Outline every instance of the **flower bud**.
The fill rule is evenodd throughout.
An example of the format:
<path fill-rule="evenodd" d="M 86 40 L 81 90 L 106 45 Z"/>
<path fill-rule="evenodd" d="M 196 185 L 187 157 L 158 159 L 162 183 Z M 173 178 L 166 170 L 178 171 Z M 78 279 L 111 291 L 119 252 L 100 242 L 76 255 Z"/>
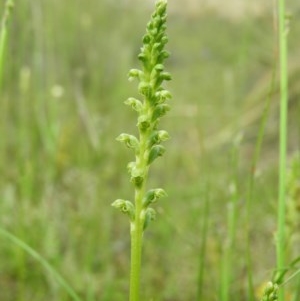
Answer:
<path fill-rule="evenodd" d="M 269 281 L 266 286 L 264 291 L 265 292 L 263 293 L 268 295 L 274 291 L 274 284 L 270 281 Z"/>
<path fill-rule="evenodd" d="M 116 199 L 111 205 L 122 212 L 123 213 L 129 216 L 132 221 L 134 220 L 135 213 L 135 209 L 133 204 L 130 201 L 121 199 Z"/>
<path fill-rule="evenodd" d="M 161 49 L 162 45 L 160 42 L 157 42 L 153 44 L 153 49 L 158 50 L 156 49 Z"/>
<path fill-rule="evenodd" d="M 164 65 L 162 64 L 158 64 L 156 65 L 155 65 L 154 69 L 160 72 L 164 70 Z"/>
<path fill-rule="evenodd" d="M 161 130 L 159 131 L 155 131 L 150 137 L 148 142 L 148 146 L 150 146 L 150 147 L 154 145 L 167 140 L 171 138 L 170 137 L 167 131 Z"/>
<path fill-rule="evenodd" d="M 172 78 L 170 73 L 168 72 L 162 72 L 160 75 L 160 76 L 163 80 L 170 81 Z"/>
<path fill-rule="evenodd" d="M 138 188 L 141 187 L 144 180 L 144 178 L 140 176 L 135 176 L 137 177 L 131 177 L 131 181 L 134 185 L 134 186 Z"/>
<path fill-rule="evenodd" d="M 124 143 L 128 148 L 137 149 L 138 149 L 139 145 L 139 141 L 138 140 L 135 136 L 123 133 L 116 138 L 116 140 Z"/>
<path fill-rule="evenodd" d="M 165 152 L 165 148 L 161 145 L 154 145 L 151 149 L 149 154 L 148 161 L 148 165 L 152 163 L 155 159 L 162 156 Z"/>
<path fill-rule="evenodd" d="M 147 192 L 144 197 L 142 203 L 143 201 L 143 205 L 145 208 L 147 207 L 151 204 L 156 202 L 159 198 L 168 196 L 167 195 L 167 194 L 163 189 L 159 188 L 155 189 L 152 189 Z"/>
<path fill-rule="evenodd" d="M 128 74 L 128 77 L 129 81 L 132 81 L 136 78 L 140 80 L 141 80 L 142 76 L 143 76 L 143 72 L 141 70 L 135 69 L 131 69 Z"/>
<path fill-rule="evenodd" d="M 138 59 L 145 65 L 147 62 L 147 57 L 145 53 L 141 53 L 138 55 Z"/>
<path fill-rule="evenodd" d="M 156 25 L 154 24 L 153 23 L 153 28 L 150 30 L 150 34 L 155 37 L 156 36 L 158 32 L 157 28 L 154 27 Z"/>
<path fill-rule="evenodd" d="M 160 130 L 158 133 L 159 140 L 161 141 L 165 141 L 170 139 L 170 136 L 168 132 L 164 130 Z"/>
<path fill-rule="evenodd" d="M 147 208 L 146 210 L 145 217 L 144 226 L 144 230 L 146 229 L 150 222 L 155 220 L 156 218 L 156 211 L 152 208 Z"/>
<path fill-rule="evenodd" d="M 151 42 L 151 38 L 149 34 L 146 34 L 144 35 L 142 40 L 143 44 L 149 44 Z"/>
<path fill-rule="evenodd" d="M 170 106 L 167 104 L 160 104 L 162 105 L 157 105 L 154 110 L 152 116 L 152 120 L 156 120 L 161 117 L 165 115 L 170 109 Z"/>
<path fill-rule="evenodd" d="M 157 14 L 162 15 L 166 13 L 167 1 L 165 0 L 160 0 L 162 1 L 158 1 L 156 4 L 156 10 Z"/>
<path fill-rule="evenodd" d="M 166 29 L 167 28 L 166 24 L 163 24 L 160 29 L 160 30 L 164 32 Z"/>
<path fill-rule="evenodd" d="M 137 125 L 140 130 L 144 132 L 145 131 L 150 127 L 150 123 L 147 115 L 142 115 L 140 116 L 139 116 Z"/>
<path fill-rule="evenodd" d="M 170 53 L 164 50 L 163 51 L 162 50 L 158 56 L 157 61 L 161 63 L 167 58 L 170 56 Z"/>
<path fill-rule="evenodd" d="M 160 90 L 162 91 L 158 91 L 155 93 L 156 103 L 159 104 L 165 102 L 167 100 L 172 98 L 172 97 L 171 93 L 167 90 Z"/>
<path fill-rule="evenodd" d="M 139 100 L 132 97 L 131 97 L 127 99 L 124 103 L 127 105 L 131 106 L 133 110 L 136 110 L 134 111 L 140 112 L 142 110 L 142 106 L 143 106 L 141 101 L 139 101 Z"/>
<path fill-rule="evenodd" d="M 141 169 L 137 168 L 135 163 L 133 164 L 131 164 L 130 169 L 131 178 L 131 182 L 137 187 L 140 187 L 142 184 L 144 180 L 144 173 Z"/>
<path fill-rule="evenodd" d="M 152 88 L 150 84 L 142 81 L 142 83 L 141 81 L 138 87 L 139 93 L 147 97 L 150 97 L 152 93 Z"/>
<path fill-rule="evenodd" d="M 161 24 L 161 17 L 158 15 L 154 17 L 153 21 L 152 21 L 155 28 L 159 28 Z"/>
<path fill-rule="evenodd" d="M 168 43 L 168 38 L 165 34 L 161 39 L 161 43 L 165 45 L 166 44 Z"/>

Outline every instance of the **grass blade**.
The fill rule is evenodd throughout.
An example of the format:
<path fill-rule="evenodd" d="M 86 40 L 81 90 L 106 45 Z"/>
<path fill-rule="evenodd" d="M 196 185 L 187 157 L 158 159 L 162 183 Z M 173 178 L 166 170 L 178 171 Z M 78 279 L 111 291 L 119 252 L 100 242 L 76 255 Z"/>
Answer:
<path fill-rule="evenodd" d="M 0 228 L 0 234 L 4 237 L 6 238 L 14 244 L 20 247 L 21 248 L 28 254 L 41 264 L 45 270 L 53 276 L 57 281 L 66 291 L 71 298 L 75 301 L 82 301 L 82 300 L 75 292 L 62 276 L 37 252 L 33 249 L 27 244 L 23 241 L 8 231 L 2 228 Z"/>
<path fill-rule="evenodd" d="M 278 0 L 279 24 L 279 29 L 278 33 L 280 56 L 279 62 L 280 64 L 280 125 L 279 132 L 280 136 L 279 147 L 280 151 L 279 156 L 279 188 L 278 203 L 277 238 L 276 242 L 277 260 L 277 270 L 280 271 L 285 268 L 285 218 L 286 206 L 285 202 L 286 196 L 286 168 L 287 146 L 287 119 L 288 89 L 288 81 L 287 58 L 287 29 L 285 5 L 285 0 Z M 279 290 L 279 301 L 284 301 L 284 289 Z"/>
<path fill-rule="evenodd" d="M 10 13 L 14 5 L 12 0 L 7 0 L 5 4 L 4 14 L 3 15 L 1 23 L 0 42 L 0 88 L 2 84 L 3 69 L 4 59 L 4 54 L 7 38 L 7 24 L 9 19 Z"/>

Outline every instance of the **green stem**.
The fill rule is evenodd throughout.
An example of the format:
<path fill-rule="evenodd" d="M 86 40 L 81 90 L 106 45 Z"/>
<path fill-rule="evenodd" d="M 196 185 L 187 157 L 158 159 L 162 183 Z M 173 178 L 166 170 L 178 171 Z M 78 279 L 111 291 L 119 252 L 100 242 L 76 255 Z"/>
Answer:
<path fill-rule="evenodd" d="M 143 228 L 143 224 L 140 218 L 136 218 L 136 220 L 131 223 L 131 261 L 130 284 L 130 301 L 139 301 L 140 287 L 141 262 L 142 248 Z M 136 211 L 137 217 L 141 211 L 141 210 L 136 207 Z M 140 192 L 137 192 L 137 198 L 141 199 L 140 198 Z"/>
<path fill-rule="evenodd" d="M 148 173 L 148 168 L 147 163 L 144 158 L 146 158 L 145 154 L 147 150 L 147 146 L 148 134 L 140 132 L 140 151 L 137 157 L 137 161 L 139 164 L 140 169 L 144 171 L 144 177 L 143 182 L 141 186 L 135 188 L 135 219 L 131 223 L 131 257 L 130 280 L 130 301 L 139 301 L 140 289 L 141 260 L 142 254 L 143 233 L 144 229 L 145 217 L 142 202 L 145 192 L 145 184 L 147 179 Z"/>
<path fill-rule="evenodd" d="M 141 263 L 142 246 L 143 232 L 143 223 L 140 217 L 141 213 L 141 202 L 143 194 L 143 189 L 138 189 L 140 190 L 136 190 L 135 201 L 136 207 L 135 214 L 136 218 L 131 224 L 131 259 L 130 282 L 130 301 L 139 301 L 140 285 Z"/>
<path fill-rule="evenodd" d="M 279 174 L 279 185 L 278 208 L 277 242 L 276 246 L 277 254 L 277 269 L 280 273 L 285 267 L 285 217 L 286 207 L 285 203 L 286 189 L 286 167 L 287 145 L 287 114 L 288 92 L 288 82 L 287 59 L 287 38 L 285 4 L 285 0 L 278 0 L 279 18 L 279 38 L 280 60 L 280 127 L 279 131 L 280 135 Z M 279 293 L 279 301 L 284 301 L 284 291 L 282 288 Z"/>

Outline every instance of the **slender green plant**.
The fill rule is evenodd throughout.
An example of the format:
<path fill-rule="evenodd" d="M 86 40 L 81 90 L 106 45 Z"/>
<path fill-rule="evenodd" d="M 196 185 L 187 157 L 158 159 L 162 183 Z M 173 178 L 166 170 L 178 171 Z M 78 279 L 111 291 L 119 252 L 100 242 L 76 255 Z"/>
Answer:
<path fill-rule="evenodd" d="M 237 205 L 238 199 L 238 153 L 240 146 L 242 138 L 239 134 L 234 142 L 231 154 L 231 158 L 230 162 L 233 171 L 230 188 L 230 202 L 226 205 L 228 205 L 227 226 L 226 230 L 227 232 L 224 245 L 222 252 L 221 274 L 220 297 L 220 301 L 226 301 L 230 300 L 230 287 L 232 280 L 233 276 L 234 260 L 233 260 L 236 237 L 236 229 L 238 214 L 238 209 Z"/>
<path fill-rule="evenodd" d="M 280 136 L 279 173 L 279 180 L 278 213 L 277 238 L 276 242 L 277 260 L 277 272 L 284 270 L 285 266 L 286 257 L 285 253 L 286 243 L 285 235 L 286 229 L 286 185 L 286 168 L 287 146 L 287 129 L 288 87 L 287 48 L 287 39 L 288 31 L 286 13 L 285 4 L 285 0 L 278 0 L 279 30 L 279 36 L 280 64 L 280 127 L 279 132 Z M 284 289 L 282 288 L 278 294 L 278 301 L 284 301 Z"/>
<path fill-rule="evenodd" d="M 135 161 L 128 164 L 128 169 L 131 181 L 135 190 L 134 203 L 128 200 L 118 199 L 111 205 L 129 216 L 130 222 L 131 244 L 130 290 L 130 301 L 138 301 L 140 293 L 141 265 L 142 244 L 143 234 L 150 221 L 155 219 L 156 211 L 150 206 L 160 198 L 166 196 L 166 192 L 162 188 L 158 188 L 147 190 L 146 185 L 150 166 L 154 160 L 163 155 L 166 149 L 160 143 L 169 139 L 169 134 L 164 130 L 158 130 L 159 119 L 166 114 L 171 107 L 165 101 L 171 98 L 171 93 L 162 87 L 162 83 L 171 79 L 170 73 L 164 71 L 164 61 L 170 54 L 163 49 L 168 41 L 168 39 L 165 33 L 166 29 L 167 9 L 167 0 L 158 0 L 155 6 L 155 10 L 151 17 L 150 21 L 147 25 L 146 32 L 142 40 L 143 44 L 141 51 L 138 57 L 142 64 L 142 70 L 132 69 L 129 72 L 129 80 L 137 79 L 139 81 L 138 90 L 142 100 L 131 97 L 126 100 L 125 104 L 129 106 L 138 113 L 137 127 L 139 134 L 138 138 L 129 134 L 123 133 L 117 137 L 118 141 L 122 142 L 135 153 Z"/>
<path fill-rule="evenodd" d="M 262 113 L 257 139 L 256 140 L 254 154 L 251 161 L 251 167 L 247 185 L 246 210 L 246 225 L 245 229 L 246 231 L 245 235 L 246 239 L 246 255 L 247 277 L 247 289 L 248 301 L 254 300 L 253 270 L 252 272 L 253 267 L 251 253 L 250 228 L 250 224 L 252 208 L 251 207 L 254 195 L 255 178 L 255 174 L 257 170 L 257 166 L 260 156 L 267 123 L 269 115 L 271 104 L 275 90 L 276 86 L 276 76 L 277 64 L 274 62 L 270 84 L 269 91 L 266 100 L 263 112 Z"/>
<path fill-rule="evenodd" d="M 199 301 L 203 298 L 204 282 L 205 267 L 206 251 L 207 240 L 209 224 L 210 210 L 209 188 L 209 187 L 206 183 L 204 210 L 203 210 L 201 230 L 201 245 L 199 253 L 198 261 L 197 280 L 197 300 Z"/>
<path fill-rule="evenodd" d="M 71 298 L 72 300 L 77 301 L 82 301 L 81 299 L 72 288 L 66 281 L 41 255 L 22 240 L 10 232 L 0 227 L 0 235 L 4 237 L 15 245 L 16 245 L 22 249 L 33 258 L 38 262 L 39 262 L 44 269 L 57 280 L 61 287 L 63 287 Z"/>
<path fill-rule="evenodd" d="M 2 84 L 3 67 L 4 55 L 4 54 L 7 38 L 7 25 L 11 11 L 14 5 L 13 1 L 12 0 L 8 0 L 5 2 L 5 6 L 4 13 L 2 19 L 1 25 L 0 40 L 0 88 Z"/>

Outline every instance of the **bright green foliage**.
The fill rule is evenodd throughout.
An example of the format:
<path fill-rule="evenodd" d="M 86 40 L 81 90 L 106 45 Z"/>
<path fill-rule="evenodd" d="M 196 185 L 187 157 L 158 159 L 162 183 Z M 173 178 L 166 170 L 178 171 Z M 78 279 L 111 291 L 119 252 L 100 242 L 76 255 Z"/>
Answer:
<path fill-rule="evenodd" d="M 143 43 L 140 53 L 138 57 L 142 64 L 142 70 L 136 69 L 131 69 L 128 75 L 130 81 L 135 79 L 139 80 L 138 91 L 142 98 L 142 101 L 131 97 L 124 102 L 138 113 L 137 126 L 139 133 L 139 137 L 124 133 L 118 136 L 117 140 L 122 142 L 129 148 L 134 149 L 136 161 L 128 163 L 128 169 L 131 181 L 135 188 L 135 199 L 134 204 L 126 200 L 116 200 L 112 205 L 130 217 L 131 227 L 131 268 L 130 291 L 130 300 L 135 301 L 139 300 L 139 294 L 142 241 L 143 233 L 149 223 L 155 219 L 156 215 L 155 210 L 149 206 L 154 203 L 160 198 L 166 196 L 166 192 L 161 188 L 151 189 L 146 192 L 146 181 L 148 176 L 149 166 L 158 158 L 164 155 L 166 149 L 160 143 L 169 139 L 169 135 L 166 131 L 158 129 L 159 120 L 170 110 L 170 106 L 165 102 L 171 98 L 171 93 L 162 87 L 163 82 L 171 80 L 171 75 L 166 71 L 163 64 L 165 59 L 169 56 L 168 52 L 164 50 L 164 46 L 169 41 L 165 33 L 166 27 L 166 16 L 167 1 L 161 0 L 156 3 L 155 11 L 152 15 L 150 21 L 147 25 L 146 33 L 142 39 Z"/>

